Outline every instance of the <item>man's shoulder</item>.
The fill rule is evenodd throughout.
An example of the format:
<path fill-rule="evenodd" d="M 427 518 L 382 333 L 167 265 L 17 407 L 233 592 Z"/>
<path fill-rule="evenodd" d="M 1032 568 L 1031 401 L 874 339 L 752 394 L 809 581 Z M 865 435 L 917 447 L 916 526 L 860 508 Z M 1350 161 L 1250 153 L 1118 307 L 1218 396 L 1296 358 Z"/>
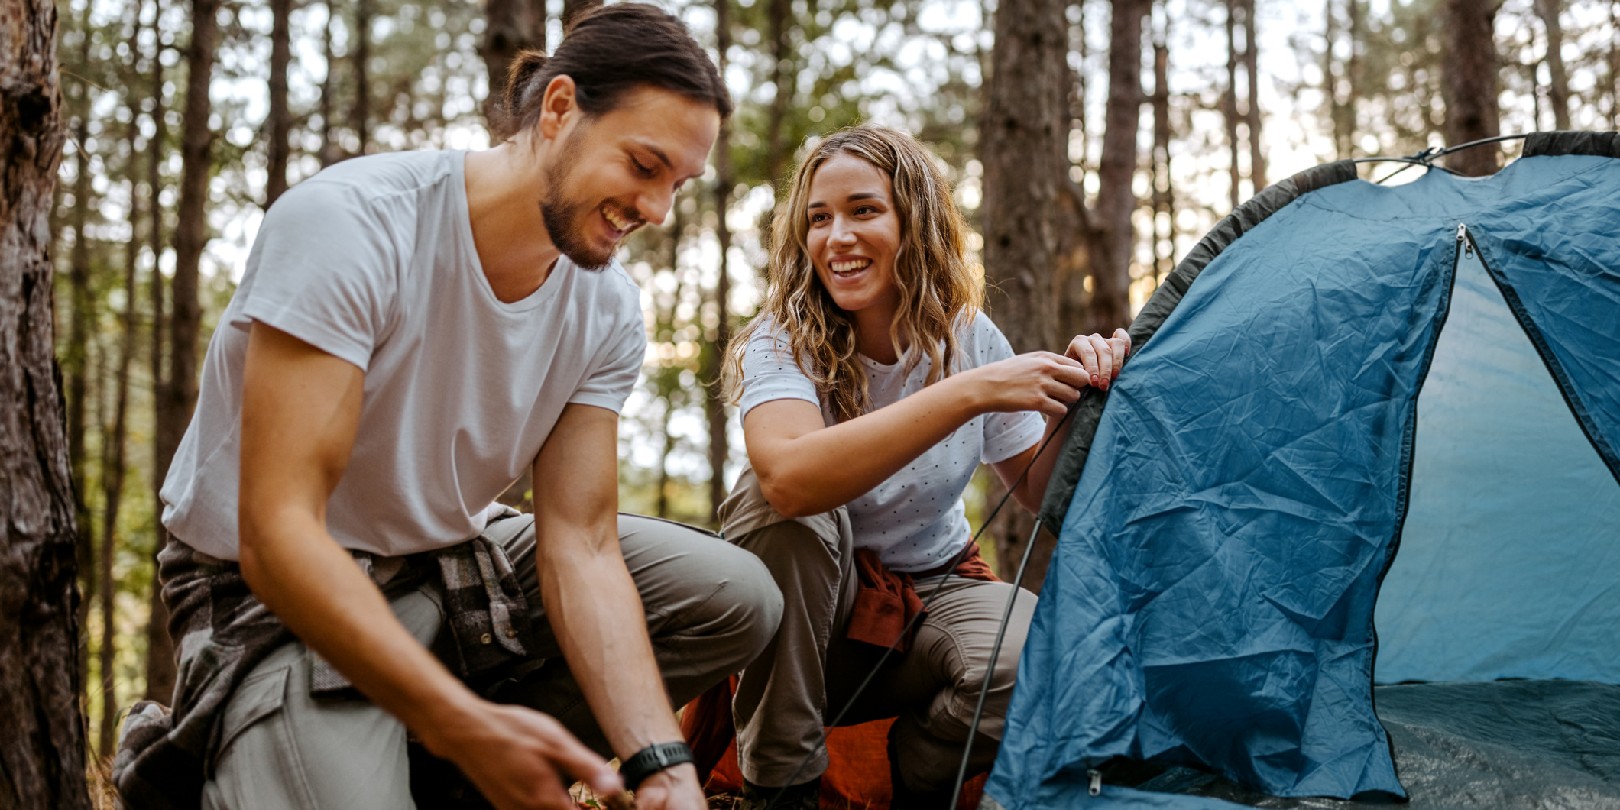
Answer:
<path fill-rule="evenodd" d="M 446 183 L 453 174 L 452 153 L 440 151 L 415 151 L 370 155 L 353 158 L 331 166 L 292 187 L 274 206 L 313 208 L 325 210 L 347 209 L 357 213 L 376 210 L 377 203 Z"/>

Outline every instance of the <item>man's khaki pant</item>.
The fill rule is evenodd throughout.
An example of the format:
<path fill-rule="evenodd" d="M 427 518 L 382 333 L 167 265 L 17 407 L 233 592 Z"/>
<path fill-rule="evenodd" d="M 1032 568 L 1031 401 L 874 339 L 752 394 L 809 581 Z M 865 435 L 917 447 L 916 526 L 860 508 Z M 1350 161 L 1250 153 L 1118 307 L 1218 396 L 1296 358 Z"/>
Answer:
<path fill-rule="evenodd" d="M 366 699 L 311 698 L 309 687 L 311 652 L 296 640 L 277 650 L 250 673 L 225 708 L 216 771 L 204 789 L 204 808 L 394 809 L 415 807 L 410 791 L 405 727 Z M 760 562 L 709 534 L 679 524 L 623 514 L 619 524 L 623 553 L 642 600 L 653 647 L 672 705 L 680 705 L 748 663 L 768 641 L 781 610 L 781 599 Z M 515 683 L 502 684 L 498 698 L 547 712 L 604 757 L 612 754 L 564 661 L 544 614 L 535 571 L 532 518 L 526 515 L 493 523 L 486 536 L 506 547 L 537 621 L 540 649 L 532 651 L 546 662 Z M 419 641 L 431 646 L 445 622 L 439 588 L 426 585 L 391 600 L 396 616 Z"/>
<path fill-rule="evenodd" d="M 993 674 L 986 672 L 1000 622 L 1014 586 L 944 575 L 914 582 L 928 609 L 906 654 L 892 653 L 867 688 L 849 705 L 861 681 L 873 671 L 884 651 L 843 637 L 856 592 L 852 531 L 844 508 L 801 519 L 785 519 L 765 502 L 752 471 L 746 470 L 720 511 L 725 538 L 761 557 L 783 594 L 785 609 L 777 633 L 754 663 L 744 669 L 733 703 L 741 771 L 748 781 L 769 788 L 801 783 L 822 774 L 828 768 L 823 729 L 841 712 L 840 726 L 895 716 L 889 744 L 898 774 L 911 791 L 948 790 L 954 782 L 979 696 L 988 689 L 987 704 L 971 751 L 970 774 L 991 766 L 999 745 L 1017 666 L 1037 598 L 1020 589 Z"/>

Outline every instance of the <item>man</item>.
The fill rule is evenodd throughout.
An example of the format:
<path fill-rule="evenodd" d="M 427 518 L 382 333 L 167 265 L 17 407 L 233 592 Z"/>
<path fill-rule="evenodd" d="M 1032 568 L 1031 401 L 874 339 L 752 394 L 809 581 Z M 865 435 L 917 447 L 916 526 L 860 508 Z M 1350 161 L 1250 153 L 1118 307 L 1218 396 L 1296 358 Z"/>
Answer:
<path fill-rule="evenodd" d="M 708 535 L 664 522 L 616 515 L 616 421 L 646 349 L 637 290 L 611 256 L 620 239 L 645 222 L 661 222 L 682 182 L 699 175 L 730 102 L 715 69 L 678 20 L 650 6 L 619 3 L 584 18 L 549 60 L 530 53 L 513 68 L 507 103 L 518 134 L 488 152 L 388 154 L 341 163 L 293 189 L 267 213 L 241 284 L 207 353 L 198 408 L 162 491 L 171 540 L 160 559 L 179 654 L 174 714 L 138 706 L 128 724 L 114 775 L 127 805 L 280 808 L 409 808 L 407 737 L 455 765 L 498 807 L 572 807 L 565 788 L 575 777 L 606 793 L 622 784 L 601 756 L 612 752 L 643 809 L 706 807 L 670 708 L 745 665 L 772 636 L 782 605 L 768 574 L 747 555 Z M 511 516 L 487 505 L 527 468 L 533 469 L 535 516 Z"/>

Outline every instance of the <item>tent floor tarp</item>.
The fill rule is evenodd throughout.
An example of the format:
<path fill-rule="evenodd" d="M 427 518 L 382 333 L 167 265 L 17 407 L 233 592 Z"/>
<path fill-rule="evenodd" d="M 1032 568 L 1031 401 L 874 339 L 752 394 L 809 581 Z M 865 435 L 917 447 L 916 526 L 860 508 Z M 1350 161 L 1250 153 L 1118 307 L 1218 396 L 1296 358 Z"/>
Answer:
<path fill-rule="evenodd" d="M 1464 808 L 1535 810 L 1620 808 L 1620 686 L 1578 681 L 1526 680 L 1477 683 L 1401 684 L 1375 688 L 1377 713 L 1391 738 L 1400 779 L 1410 793 L 1409 810 L 1457 810 Z M 1392 805 L 1325 799 L 1291 799 L 1266 796 L 1203 772 L 1177 766 L 1152 775 L 1137 762 L 1134 772 L 1105 772 L 1104 781 L 1159 793 L 1209 797 L 1258 808 L 1348 810 Z"/>

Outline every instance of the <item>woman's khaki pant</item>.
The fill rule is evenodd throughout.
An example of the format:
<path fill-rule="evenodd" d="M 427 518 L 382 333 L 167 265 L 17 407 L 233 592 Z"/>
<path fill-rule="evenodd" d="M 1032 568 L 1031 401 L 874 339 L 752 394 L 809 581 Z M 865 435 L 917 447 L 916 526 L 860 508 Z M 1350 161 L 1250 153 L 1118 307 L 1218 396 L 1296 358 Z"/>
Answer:
<path fill-rule="evenodd" d="M 827 770 L 824 729 L 848 705 L 858 686 L 877 664 L 883 650 L 842 638 L 856 593 L 851 525 L 844 508 L 801 519 L 784 518 L 765 502 L 753 472 L 746 469 L 720 511 L 724 537 L 764 560 L 784 598 L 784 613 L 777 632 L 756 661 L 744 669 L 733 703 L 741 772 L 752 783 L 770 788 L 808 781 Z M 953 785 L 980 693 L 988 689 L 989 697 L 973 747 L 970 773 L 988 769 L 998 748 L 1017 665 L 1037 598 L 1020 589 L 993 674 L 987 672 L 992 649 L 1013 585 L 944 575 L 914 582 L 928 610 L 906 654 L 892 653 L 879 673 L 837 722 L 843 725 L 896 716 L 889 747 L 899 775 L 913 792 L 948 789 Z"/>

